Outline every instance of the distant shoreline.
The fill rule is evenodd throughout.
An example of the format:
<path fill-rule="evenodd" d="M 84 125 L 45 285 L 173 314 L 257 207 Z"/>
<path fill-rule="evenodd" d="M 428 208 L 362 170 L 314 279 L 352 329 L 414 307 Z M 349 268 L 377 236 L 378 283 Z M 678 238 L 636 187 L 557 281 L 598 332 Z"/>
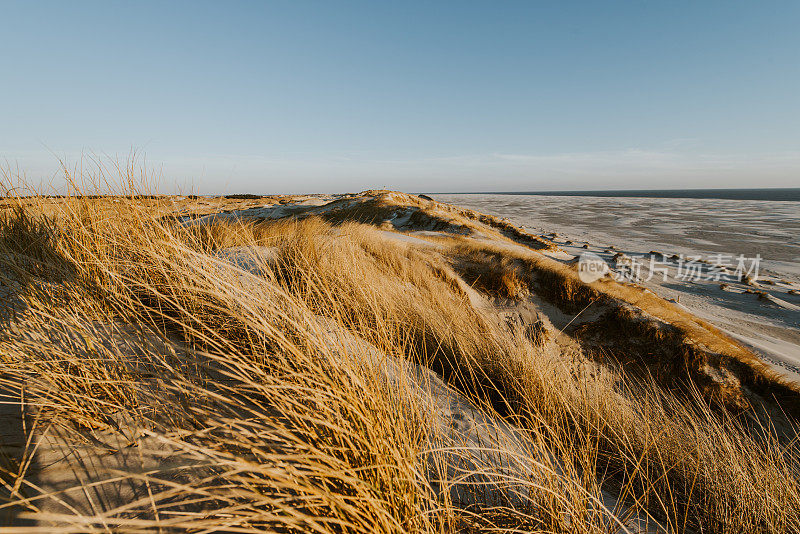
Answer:
<path fill-rule="evenodd" d="M 623 197 L 656 198 L 682 198 L 705 199 L 744 200 L 779 201 L 800 201 L 800 188 L 766 188 L 764 189 L 701 189 L 647 190 L 559 191 L 524 191 L 514 192 L 502 191 L 439 193 L 428 193 L 432 194 L 481 194 L 514 195 L 565 196 Z"/>

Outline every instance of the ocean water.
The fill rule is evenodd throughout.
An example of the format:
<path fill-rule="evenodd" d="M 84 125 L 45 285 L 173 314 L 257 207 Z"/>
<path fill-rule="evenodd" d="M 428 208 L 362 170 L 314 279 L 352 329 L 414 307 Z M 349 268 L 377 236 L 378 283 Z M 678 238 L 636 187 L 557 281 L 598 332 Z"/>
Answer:
<path fill-rule="evenodd" d="M 611 196 L 609 192 L 592 196 L 576 193 L 558 195 L 537 193 L 437 194 L 431 195 L 436 200 L 507 218 L 513 223 L 539 233 L 556 232 L 570 239 L 599 246 L 613 245 L 624 251 L 644 253 L 654 250 L 668 254 L 707 255 L 716 254 L 751 257 L 760 256 L 762 267 L 776 274 L 800 281 L 800 189 L 758 190 L 760 195 L 773 195 L 773 199 L 765 200 L 715 198 L 725 190 L 703 191 L 708 196 L 699 198 L 699 190 L 688 191 L 696 197 L 676 197 L 677 192 L 669 191 L 670 197 L 638 196 L 641 192 L 631 191 L 624 195 Z M 740 195 L 747 196 L 742 190 L 734 190 Z"/>
<path fill-rule="evenodd" d="M 673 190 L 622 190 L 600 191 L 560 191 L 538 192 L 504 192 L 482 193 L 480 194 L 520 195 L 563 196 L 625 197 L 652 198 L 685 198 L 708 199 L 751 200 L 776 201 L 800 201 L 800 188 L 767 188 L 763 189 L 695 189 Z"/>

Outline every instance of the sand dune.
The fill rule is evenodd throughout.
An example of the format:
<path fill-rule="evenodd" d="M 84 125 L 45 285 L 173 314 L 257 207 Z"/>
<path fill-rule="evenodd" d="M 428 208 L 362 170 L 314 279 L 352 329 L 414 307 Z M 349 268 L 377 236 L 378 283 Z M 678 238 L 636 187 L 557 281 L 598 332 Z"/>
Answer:
<path fill-rule="evenodd" d="M 352 532 L 432 532 L 527 530 L 554 532 L 783 532 L 800 518 L 800 487 L 794 454 L 800 391 L 784 378 L 793 374 L 792 301 L 778 294 L 795 286 L 784 280 L 740 280 L 725 272 L 717 280 L 670 282 L 680 264 L 670 250 L 644 253 L 620 242 L 585 243 L 561 233 L 533 233 L 503 218 L 398 192 L 368 191 L 361 194 L 233 199 L 91 199 L 93 209 L 58 211 L 73 199 L 7 213 L 2 244 L 5 334 L 0 340 L 6 433 L 2 435 L 5 500 L 0 510 L 14 525 L 74 532 L 101 529 L 340 531 L 344 522 Z M 614 280 L 651 255 L 658 257 L 668 280 Z M 582 278 L 580 256 L 590 252 L 609 266 L 590 281 Z M 775 373 L 751 349 L 773 352 Z M 73 213 L 96 213 L 96 221 L 73 217 Z M 37 220 L 34 208 L 53 216 Z"/>

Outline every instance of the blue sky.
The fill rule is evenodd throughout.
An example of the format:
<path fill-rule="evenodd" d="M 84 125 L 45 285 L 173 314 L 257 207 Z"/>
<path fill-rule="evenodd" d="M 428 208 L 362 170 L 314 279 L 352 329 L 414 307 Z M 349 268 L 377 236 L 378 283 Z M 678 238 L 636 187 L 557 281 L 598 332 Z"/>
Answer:
<path fill-rule="evenodd" d="M 309 2 L 2 2 L 3 30 L 0 34 L 0 157 L 35 181 L 60 185 L 52 176 L 61 158 L 74 166 L 89 155 L 124 160 L 133 149 L 144 155 L 143 164 L 160 174 L 164 192 L 330 192 L 382 187 L 412 191 L 450 191 L 797 186 L 800 179 L 800 2 L 634 2 Z"/>

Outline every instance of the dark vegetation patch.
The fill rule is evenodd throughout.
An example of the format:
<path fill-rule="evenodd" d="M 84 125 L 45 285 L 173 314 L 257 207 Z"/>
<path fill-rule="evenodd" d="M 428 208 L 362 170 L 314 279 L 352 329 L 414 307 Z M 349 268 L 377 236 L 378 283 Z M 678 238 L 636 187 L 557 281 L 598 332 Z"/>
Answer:
<path fill-rule="evenodd" d="M 488 256 L 478 257 L 467 255 L 459 255 L 452 259 L 453 266 L 457 273 L 470 285 L 492 296 L 515 300 L 520 300 L 528 293 L 528 284 L 520 274 L 515 261 L 508 258 L 489 258 Z"/>
<path fill-rule="evenodd" d="M 35 277 L 52 282 L 60 282 L 72 277 L 75 273 L 74 266 L 58 249 L 57 244 L 60 229 L 55 221 L 45 216 L 34 217 L 22 207 L 15 207 L 11 213 L 4 211 L 0 217 L 0 248 L 4 253 L 0 258 L 0 281 L 7 276 L 19 277 L 24 281 L 31 277 Z"/>
<path fill-rule="evenodd" d="M 232 194 L 228 195 L 225 195 L 224 198 L 228 199 L 251 200 L 262 198 L 262 195 L 250 194 Z"/>

